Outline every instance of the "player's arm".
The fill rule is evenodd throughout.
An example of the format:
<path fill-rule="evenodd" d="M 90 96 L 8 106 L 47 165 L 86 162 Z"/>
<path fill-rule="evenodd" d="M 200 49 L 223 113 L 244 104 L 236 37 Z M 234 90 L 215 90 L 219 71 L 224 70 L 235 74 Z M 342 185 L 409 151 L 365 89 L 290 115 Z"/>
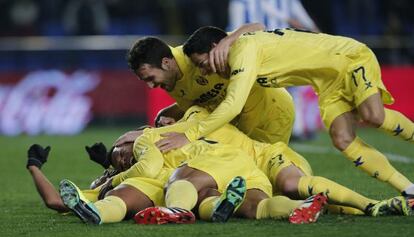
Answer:
<path fill-rule="evenodd" d="M 50 147 L 43 148 L 42 146 L 35 144 L 29 148 L 28 153 L 28 161 L 26 167 L 29 171 L 31 175 L 36 188 L 43 201 L 48 208 L 55 210 L 59 212 L 65 212 L 69 210 L 64 204 L 58 192 L 41 170 L 41 168 L 47 160 Z"/>
<path fill-rule="evenodd" d="M 229 57 L 229 64 L 231 68 L 231 73 L 230 82 L 227 89 L 227 93 L 225 98 L 215 110 L 208 116 L 200 121 L 185 132 L 185 135 L 189 141 L 194 141 L 214 131 L 229 122 L 241 112 L 249 95 L 251 89 L 257 77 L 257 67 L 258 51 L 254 42 L 246 42 L 242 43 L 238 42 L 238 47 L 234 48 Z"/>
<path fill-rule="evenodd" d="M 144 131 L 144 135 L 142 135 L 135 141 L 133 150 L 134 156 L 137 162 L 127 170 L 116 175 L 112 179 L 112 187 L 119 185 L 123 181 L 129 178 L 135 177 L 139 177 L 156 178 L 164 164 L 164 158 L 162 154 L 159 149 L 155 146 L 154 142 L 160 139 L 160 134 L 156 132 L 151 129 Z"/>
<path fill-rule="evenodd" d="M 213 72 L 220 72 L 224 73 L 226 70 L 228 55 L 231 45 L 243 34 L 248 32 L 261 31 L 265 29 L 265 26 L 261 23 L 248 23 L 250 24 L 245 24 L 240 27 L 236 30 L 230 33 L 224 38 L 214 47 L 213 47 L 209 53 L 209 63 L 211 68 Z"/>

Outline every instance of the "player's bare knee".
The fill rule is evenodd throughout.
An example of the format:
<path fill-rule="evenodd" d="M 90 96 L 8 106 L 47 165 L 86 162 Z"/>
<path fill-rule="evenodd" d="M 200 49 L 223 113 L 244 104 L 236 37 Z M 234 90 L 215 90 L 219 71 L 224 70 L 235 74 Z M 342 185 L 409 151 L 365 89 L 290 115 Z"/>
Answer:
<path fill-rule="evenodd" d="M 355 138 L 355 135 L 349 133 L 348 131 L 344 130 L 331 130 L 330 133 L 331 139 L 333 144 L 338 150 L 342 151 L 346 149 L 352 142 Z"/>
<path fill-rule="evenodd" d="M 384 112 L 383 111 L 371 110 L 361 110 L 360 115 L 361 113 L 361 118 L 366 122 L 375 127 L 379 127 L 383 124 L 385 116 Z"/>
<path fill-rule="evenodd" d="M 294 178 L 290 179 L 288 179 L 284 180 L 284 181 L 281 185 L 281 190 L 283 194 L 291 198 L 297 198 L 298 196 L 298 179 Z"/>
<path fill-rule="evenodd" d="M 257 207 L 257 203 L 253 200 L 245 199 L 239 209 L 237 210 L 236 215 L 236 216 L 248 219 L 255 219 L 256 217 Z"/>

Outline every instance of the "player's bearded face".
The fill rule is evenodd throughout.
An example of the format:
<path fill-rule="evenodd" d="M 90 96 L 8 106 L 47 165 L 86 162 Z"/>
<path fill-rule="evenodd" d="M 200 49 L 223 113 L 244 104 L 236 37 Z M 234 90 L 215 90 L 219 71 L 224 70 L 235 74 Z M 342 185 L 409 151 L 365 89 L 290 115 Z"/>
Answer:
<path fill-rule="evenodd" d="M 160 87 L 165 90 L 167 91 L 171 91 L 175 88 L 176 80 L 174 71 L 170 70 L 170 68 L 162 66 L 163 68 L 154 67 L 148 64 L 143 64 L 136 72 L 136 73 L 139 78 L 146 83 L 149 88 L 155 88 Z"/>

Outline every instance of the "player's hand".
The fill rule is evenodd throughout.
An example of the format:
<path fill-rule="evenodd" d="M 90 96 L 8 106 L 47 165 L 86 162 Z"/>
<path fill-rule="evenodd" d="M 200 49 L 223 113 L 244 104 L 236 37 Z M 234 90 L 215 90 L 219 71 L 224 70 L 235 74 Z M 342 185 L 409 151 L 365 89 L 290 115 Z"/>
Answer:
<path fill-rule="evenodd" d="M 187 138 L 184 133 L 181 133 L 172 132 L 168 133 L 165 133 L 160 135 L 164 138 L 156 142 L 155 144 L 159 150 L 163 153 L 179 148 L 191 142 L 187 139 Z"/>
<path fill-rule="evenodd" d="M 89 156 L 90 160 L 91 160 L 99 164 L 106 169 L 110 166 L 110 162 L 107 158 L 107 150 L 105 146 L 102 142 L 98 142 L 100 143 L 96 143 L 89 147 L 90 146 L 85 146 L 85 150 L 86 150 Z"/>
<path fill-rule="evenodd" d="M 209 55 L 209 63 L 211 68 L 213 72 L 217 73 L 218 72 L 225 73 L 226 69 L 227 62 L 229 50 L 231 46 L 235 40 L 232 36 L 227 36 L 221 40 L 217 45 L 210 50 Z"/>
<path fill-rule="evenodd" d="M 32 144 L 34 145 L 31 145 L 27 152 L 28 156 L 28 160 L 27 163 L 26 168 L 29 168 L 29 166 L 35 166 L 39 168 L 40 169 L 41 168 L 43 164 L 47 162 L 48 155 L 51 149 L 50 145 L 45 148 L 37 144 Z"/>
<path fill-rule="evenodd" d="M 114 146 L 120 146 L 126 143 L 132 143 L 136 140 L 138 136 L 142 135 L 143 131 L 144 130 L 140 130 L 136 131 L 131 131 L 127 132 L 122 135 L 115 141 Z"/>
<path fill-rule="evenodd" d="M 108 179 L 101 187 L 100 192 L 99 190 L 98 200 L 102 200 L 108 192 L 114 188 L 112 185 L 112 178 Z"/>
<path fill-rule="evenodd" d="M 176 123 L 176 120 L 174 118 L 165 116 L 160 116 L 156 122 L 156 127 L 161 127 L 171 125 Z"/>

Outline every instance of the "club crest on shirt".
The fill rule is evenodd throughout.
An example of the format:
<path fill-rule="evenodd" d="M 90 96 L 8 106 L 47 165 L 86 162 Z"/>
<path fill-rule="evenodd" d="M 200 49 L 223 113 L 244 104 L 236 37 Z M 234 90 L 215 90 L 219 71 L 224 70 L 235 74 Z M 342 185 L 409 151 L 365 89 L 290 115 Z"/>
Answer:
<path fill-rule="evenodd" d="M 200 85 L 206 85 L 208 84 L 208 80 L 204 77 L 199 75 L 196 80 L 196 82 Z"/>

